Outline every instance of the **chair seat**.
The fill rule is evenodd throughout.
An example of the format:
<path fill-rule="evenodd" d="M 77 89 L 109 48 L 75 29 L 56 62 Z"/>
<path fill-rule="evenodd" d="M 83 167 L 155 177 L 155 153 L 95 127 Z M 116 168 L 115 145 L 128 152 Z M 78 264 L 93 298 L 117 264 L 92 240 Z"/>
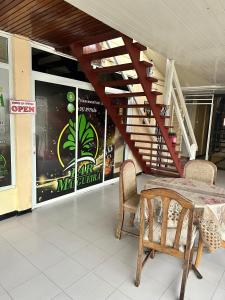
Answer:
<path fill-rule="evenodd" d="M 140 198 L 140 194 L 135 194 L 133 195 L 124 202 L 124 207 L 128 210 L 135 212 L 137 209 L 139 205 Z"/>
<path fill-rule="evenodd" d="M 179 244 L 179 251 L 184 252 L 185 250 L 186 243 L 187 237 L 187 232 L 188 228 L 187 225 L 184 224 L 182 229 L 181 232 Z M 154 221 L 153 226 L 153 242 L 160 243 L 161 233 L 161 223 Z M 176 228 L 167 228 L 167 233 L 166 246 L 171 247 L 173 247 L 174 239 L 175 241 Z M 196 226 L 193 225 L 192 235 L 191 248 L 193 245 L 197 234 L 197 230 Z M 148 226 L 145 231 L 144 238 L 144 240 L 148 241 Z"/>

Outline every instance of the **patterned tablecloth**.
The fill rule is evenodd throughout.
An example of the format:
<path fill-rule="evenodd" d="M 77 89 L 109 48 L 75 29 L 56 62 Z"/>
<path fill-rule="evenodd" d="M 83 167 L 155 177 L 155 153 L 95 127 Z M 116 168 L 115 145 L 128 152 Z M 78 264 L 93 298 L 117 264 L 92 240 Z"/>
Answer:
<path fill-rule="evenodd" d="M 182 178 L 157 178 L 150 181 L 148 181 L 144 188 L 145 189 L 157 188 L 161 187 L 164 188 L 168 188 L 176 191 L 188 199 L 192 201 L 195 205 L 195 217 L 199 224 L 199 228 L 202 235 L 203 240 L 210 252 L 214 251 L 221 246 L 221 241 L 225 239 L 225 189 L 215 185 L 210 185 L 194 180 Z"/>

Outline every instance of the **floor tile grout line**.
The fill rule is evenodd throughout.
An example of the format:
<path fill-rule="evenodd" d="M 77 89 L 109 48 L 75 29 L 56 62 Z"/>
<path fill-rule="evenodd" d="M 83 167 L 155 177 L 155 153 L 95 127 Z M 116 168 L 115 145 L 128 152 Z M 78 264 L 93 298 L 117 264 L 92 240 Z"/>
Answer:
<path fill-rule="evenodd" d="M 225 274 L 225 269 L 224 271 L 221 276 L 221 277 L 217 283 L 214 291 L 212 296 L 210 300 L 213 300 L 213 298 L 215 295 L 220 283 L 221 283 L 222 279 Z"/>

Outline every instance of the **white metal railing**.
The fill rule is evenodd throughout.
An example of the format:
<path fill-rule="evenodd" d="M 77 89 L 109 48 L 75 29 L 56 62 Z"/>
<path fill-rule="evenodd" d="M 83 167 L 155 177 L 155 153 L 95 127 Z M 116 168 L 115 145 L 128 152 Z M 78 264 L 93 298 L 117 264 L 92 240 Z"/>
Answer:
<path fill-rule="evenodd" d="M 166 72 L 165 85 L 164 100 L 164 104 L 169 105 L 173 103 L 178 122 L 181 130 L 182 136 L 186 146 L 190 159 L 191 160 L 195 159 L 196 155 L 196 151 L 198 150 L 198 147 L 193 129 L 191 122 L 186 105 L 185 100 L 174 64 L 174 60 L 167 59 Z M 185 125 L 186 122 L 186 127 Z"/>

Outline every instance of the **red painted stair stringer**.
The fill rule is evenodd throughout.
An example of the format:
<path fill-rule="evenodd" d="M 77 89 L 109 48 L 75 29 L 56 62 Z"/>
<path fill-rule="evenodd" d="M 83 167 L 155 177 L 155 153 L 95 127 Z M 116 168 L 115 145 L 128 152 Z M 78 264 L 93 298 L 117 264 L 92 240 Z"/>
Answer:
<path fill-rule="evenodd" d="M 71 50 L 73 54 L 78 60 L 86 76 L 93 86 L 96 92 L 106 108 L 108 113 L 120 132 L 124 139 L 124 140 L 129 147 L 134 156 L 142 169 L 145 172 L 147 172 L 147 167 L 140 154 L 138 150 L 135 146 L 135 142 L 130 139 L 130 134 L 126 132 L 126 127 L 122 124 L 121 123 L 121 116 L 119 116 L 112 104 L 110 99 L 105 92 L 105 87 L 103 86 L 98 78 L 96 73 L 92 67 L 89 60 L 87 60 L 85 56 L 83 54 L 83 46 L 77 43 L 74 43 L 70 45 Z"/>
<path fill-rule="evenodd" d="M 174 144 L 173 146 L 172 140 L 169 136 L 168 133 L 168 129 L 166 128 L 160 115 L 161 110 L 158 105 L 157 107 L 156 100 L 156 96 L 151 93 L 151 89 L 150 89 L 148 81 L 146 77 L 146 68 L 139 64 L 140 60 L 139 53 L 132 44 L 132 39 L 131 39 L 127 37 L 123 37 L 123 40 L 128 52 L 132 62 L 141 84 L 152 111 L 160 130 L 163 137 L 168 148 L 168 150 L 174 162 L 178 172 L 181 177 L 183 174 L 183 170 L 179 159 L 177 153 L 176 155 Z"/>

